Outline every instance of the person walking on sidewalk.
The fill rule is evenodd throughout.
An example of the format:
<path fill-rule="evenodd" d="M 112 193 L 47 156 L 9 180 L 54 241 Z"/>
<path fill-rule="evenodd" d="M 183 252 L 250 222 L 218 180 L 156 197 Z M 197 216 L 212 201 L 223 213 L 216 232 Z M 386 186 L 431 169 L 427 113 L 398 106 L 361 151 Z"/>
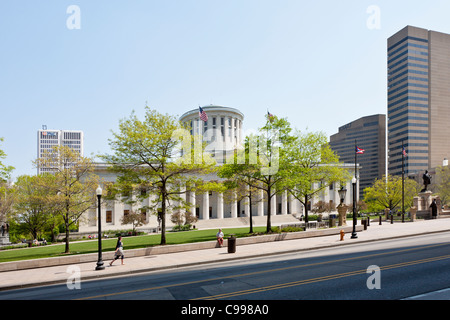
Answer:
<path fill-rule="evenodd" d="M 121 235 L 118 239 L 116 246 L 116 250 L 115 251 L 113 260 L 110 262 L 110 266 L 112 266 L 113 262 L 119 258 L 120 256 L 121 260 L 121 264 L 124 265 L 124 259 L 123 244 Z"/>

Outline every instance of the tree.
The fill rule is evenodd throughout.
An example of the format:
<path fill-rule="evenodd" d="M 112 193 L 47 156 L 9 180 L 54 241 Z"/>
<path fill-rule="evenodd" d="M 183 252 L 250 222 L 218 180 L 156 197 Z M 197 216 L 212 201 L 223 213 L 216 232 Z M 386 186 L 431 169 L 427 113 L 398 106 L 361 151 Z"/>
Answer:
<path fill-rule="evenodd" d="M 323 132 L 311 132 L 303 133 L 296 131 L 294 135 L 296 139 L 289 149 L 286 151 L 286 155 L 282 159 L 282 164 L 284 168 L 284 177 L 282 185 L 291 195 L 302 203 L 305 209 L 305 222 L 308 222 L 308 203 L 318 194 L 330 186 L 332 183 L 344 181 L 349 177 L 347 171 L 339 167 L 339 158 L 331 149 L 327 142 L 327 138 Z"/>
<path fill-rule="evenodd" d="M 132 210 L 132 211 L 122 217 L 122 223 L 123 225 L 130 224 L 132 225 L 132 230 L 134 235 L 136 235 L 136 228 L 140 227 L 146 224 L 146 219 L 145 215 Z"/>
<path fill-rule="evenodd" d="M 4 182 L 8 180 L 10 177 L 11 172 L 14 170 L 14 167 L 4 165 L 1 160 L 6 158 L 7 155 L 6 154 L 1 148 L 0 150 L 0 182 Z M 4 140 L 1 136 L 0 138 L 0 142 L 3 142 Z"/>
<path fill-rule="evenodd" d="M 268 205 L 266 232 L 271 232 L 271 217 L 272 213 L 270 204 L 271 200 L 276 194 L 282 190 L 279 185 L 286 175 L 283 172 L 284 168 L 280 164 L 282 159 L 292 143 L 294 139 L 290 134 L 291 130 L 290 123 L 284 118 L 279 118 L 276 116 L 267 116 L 267 121 L 265 126 L 259 129 L 259 136 L 251 135 L 246 137 L 243 150 L 238 150 L 234 155 L 233 160 L 229 161 L 220 168 L 218 175 L 223 178 L 229 179 L 247 184 L 249 188 L 262 190 L 265 193 Z"/>
<path fill-rule="evenodd" d="M 15 199 L 15 189 L 16 189 L 13 184 L 7 181 L 1 181 L 0 179 L 0 222 L 4 222 L 9 220 L 9 219 L 13 213 L 13 206 Z"/>
<path fill-rule="evenodd" d="M 450 199 L 450 167 L 448 166 L 440 166 L 436 168 L 436 174 L 437 172 L 436 179 L 436 188 L 439 195 L 442 201 L 442 204 L 448 204 L 448 203 Z"/>
<path fill-rule="evenodd" d="M 43 176 L 32 176 L 24 175 L 17 178 L 15 185 L 15 199 L 13 207 L 15 212 L 14 219 L 31 235 L 33 239 L 37 239 L 43 232 L 49 222 L 52 218 L 51 206 L 47 200 L 49 190 L 44 181 L 47 178 Z"/>
<path fill-rule="evenodd" d="M 51 210 L 62 217 L 65 228 L 65 253 L 69 253 L 69 242 L 70 228 L 77 225 L 83 214 L 89 209 L 97 203 L 95 191 L 99 184 L 99 177 L 93 173 L 94 167 L 92 159 L 87 157 L 83 157 L 76 151 L 66 146 L 55 146 L 49 151 L 45 152 L 43 157 L 36 160 L 35 165 L 53 169 L 53 173 L 47 175 L 45 186 L 48 190 L 47 195 L 47 201 L 51 206 Z"/>
<path fill-rule="evenodd" d="M 367 205 L 369 210 L 375 212 L 383 210 L 386 208 L 393 210 L 402 205 L 402 177 L 398 176 L 388 175 L 389 176 L 384 176 L 380 179 L 376 179 L 372 187 L 364 188 L 364 200 Z M 405 210 L 409 208 L 412 204 L 414 195 L 415 197 L 420 189 L 420 185 L 415 181 L 411 179 L 405 179 L 404 184 L 404 196 Z"/>
<path fill-rule="evenodd" d="M 161 245 L 166 244 L 165 229 L 166 214 L 171 209 L 177 209 L 187 204 L 180 196 L 188 191 L 198 190 L 206 187 L 198 175 L 212 173 L 215 169 L 215 162 L 207 154 L 203 153 L 204 147 L 200 136 L 191 136 L 188 130 L 173 116 L 160 114 L 156 111 L 146 107 L 145 117 L 142 121 L 132 112 L 131 116 L 120 121 L 118 133 L 113 132 L 113 138 L 108 141 L 114 154 L 102 156 L 111 166 L 111 170 L 118 173 L 116 189 L 120 192 L 126 191 L 130 193 L 128 200 L 130 204 L 141 202 L 151 194 L 156 196 L 148 207 L 156 214 L 160 206 L 161 218 Z M 180 139 L 183 152 L 180 157 Z"/>

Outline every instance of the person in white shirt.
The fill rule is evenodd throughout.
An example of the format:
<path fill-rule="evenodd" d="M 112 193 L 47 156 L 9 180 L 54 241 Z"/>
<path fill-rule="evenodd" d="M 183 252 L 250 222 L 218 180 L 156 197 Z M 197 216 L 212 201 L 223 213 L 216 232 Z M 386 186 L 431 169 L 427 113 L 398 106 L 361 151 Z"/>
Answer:
<path fill-rule="evenodd" d="M 220 230 L 219 228 L 219 231 L 216 235 L 217 241 L 220 247 L 224 246 L 223 245 L 223 239 L 224 235 L 221 228 Z"/>

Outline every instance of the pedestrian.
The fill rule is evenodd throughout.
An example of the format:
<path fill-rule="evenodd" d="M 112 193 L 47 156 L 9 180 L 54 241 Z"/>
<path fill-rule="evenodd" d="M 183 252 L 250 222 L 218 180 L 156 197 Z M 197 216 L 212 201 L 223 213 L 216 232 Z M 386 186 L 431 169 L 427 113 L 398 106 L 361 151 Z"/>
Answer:
<path fill-rule="evenodd" d="M 433 199 L 432 204 L 430 206 L 432 215 L 432 219 L 436 219 L 437 217 L 437 208 L 436 199 Z"/>
<path fill-rule="evenodd" d="M 224 246 L 223 245 L 223 239 L 224 235 L 222 231 L 222 229 L 219 229 L 218 233 L 216 235 L 217 241 L 220 247 Z"/>
<path fill-rule="evenodd" d="M 110 266 L 112 266 L 113 262 L 119 258 L 120 256 L 121 260 L 121 264 L 124 265 L 124 258 L 123 245 L 122 238 L 121 235 L 118 239 L 116 246 L 116 249 L 114 253 L 114 257 L 112 261 L 110 262 Z"/>

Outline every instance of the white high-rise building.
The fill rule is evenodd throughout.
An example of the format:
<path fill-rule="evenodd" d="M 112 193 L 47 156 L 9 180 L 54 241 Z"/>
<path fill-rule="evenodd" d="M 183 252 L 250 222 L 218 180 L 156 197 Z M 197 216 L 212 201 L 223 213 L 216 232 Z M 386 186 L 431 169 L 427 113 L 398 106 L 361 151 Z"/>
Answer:
<path fill-rule="evenodd" d="M 67 146 L 76 151 L 80 153 L 80 156 L 83 156 L 84 152 L 84 135 L 82 131 L 70 130 L 49 130 L 45 129 L 38 130 L 37 135 L 37 157 L 42 158 L 46 152 L 51 151 L 53 147 L 58 146 Z M 46 172 L 52 172 L 52 168 L 38 167 L 38 174 Z"/>

